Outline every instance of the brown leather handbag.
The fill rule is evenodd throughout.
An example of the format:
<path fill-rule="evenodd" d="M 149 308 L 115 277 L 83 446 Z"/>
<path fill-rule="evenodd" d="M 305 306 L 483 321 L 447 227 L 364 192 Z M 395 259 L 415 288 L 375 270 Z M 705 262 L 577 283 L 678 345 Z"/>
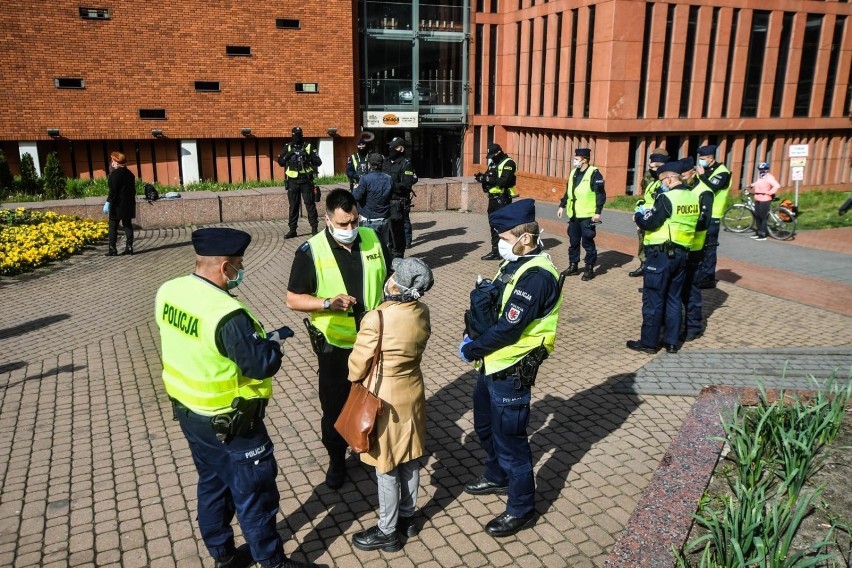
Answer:
<path fill-rule="evenodd" d="M 373 432 L 375 425 L 376 417 L 383 413 L 383 402 L 369 388 L 370 380 L 375 378 L 377 384 L 378 366 L 382 353 L 381 349 L 383 332 L 383 315 L 381 310 L 377 310 L 379 318 L 379 335 L 370 369 L 360 382 L 353 382 L 346 402 L 334 426 L 355 453 L 368 452 L 374 437 Z M 367 385 L 362 384 L 366 378 Z"/>

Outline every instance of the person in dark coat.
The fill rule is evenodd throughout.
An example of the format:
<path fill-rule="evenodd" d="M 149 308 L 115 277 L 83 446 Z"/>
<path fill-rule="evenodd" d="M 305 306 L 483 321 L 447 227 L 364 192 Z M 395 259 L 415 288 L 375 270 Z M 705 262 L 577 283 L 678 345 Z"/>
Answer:
<path fill-rule="evenodd" d="M 118 223 L 121 222 L 125 235 L 125 250 L 120 254 L 125 255 L 132 255 L 134 238 L 132 220 L 136 213 L 136 191 L 135 176 L 126 168 L 126 158 L 124 154 L 116 151 L 111 153 L 111 172 L 108 179 L 108 197 L 103 210 L 109 216 L 108 237 L 109 248 L 106 256 L 117 256 L 117 237 Z"/>

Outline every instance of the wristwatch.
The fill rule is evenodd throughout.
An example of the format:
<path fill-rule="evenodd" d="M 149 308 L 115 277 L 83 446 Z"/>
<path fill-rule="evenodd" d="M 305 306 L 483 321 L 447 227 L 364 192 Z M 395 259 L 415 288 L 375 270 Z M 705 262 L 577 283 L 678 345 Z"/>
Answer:
<path fill-rule="evenodd" d="M 329 310 L 331 305 L 331 299 L 324 299 L 323 302 L 322 306 L 323 310 Z"/>

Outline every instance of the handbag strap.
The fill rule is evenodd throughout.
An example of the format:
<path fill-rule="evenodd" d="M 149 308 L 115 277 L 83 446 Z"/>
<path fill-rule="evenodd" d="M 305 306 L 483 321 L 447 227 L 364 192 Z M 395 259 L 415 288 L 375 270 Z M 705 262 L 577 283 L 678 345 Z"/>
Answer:
<path fill-rule="evenodd" d="M 366 379 L 365 389 L 369 390 L 369 385 L 375 373 L 382 351 L 383 323 L 383 314 L 381 310 L 376 310 L 379 318 L 379 334 L 377 344 L 374 351 L 372 363 L 370 368 L 366 376 L 362 378 L 362 380 Z"/>

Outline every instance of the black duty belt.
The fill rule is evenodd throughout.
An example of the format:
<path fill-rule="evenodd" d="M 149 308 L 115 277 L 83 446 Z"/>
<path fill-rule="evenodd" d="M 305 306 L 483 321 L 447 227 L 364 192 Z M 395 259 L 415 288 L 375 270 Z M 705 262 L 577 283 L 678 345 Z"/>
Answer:
<path fill-rule="evenodd" d="M 645 245 L 645 251 L 659 251 L 664 252 L 668 250 L 672 250 L 677 249 L 688 252 L 690 248 L 676 243 L 670 243 L 668 244 L 663 244 Z"/>

